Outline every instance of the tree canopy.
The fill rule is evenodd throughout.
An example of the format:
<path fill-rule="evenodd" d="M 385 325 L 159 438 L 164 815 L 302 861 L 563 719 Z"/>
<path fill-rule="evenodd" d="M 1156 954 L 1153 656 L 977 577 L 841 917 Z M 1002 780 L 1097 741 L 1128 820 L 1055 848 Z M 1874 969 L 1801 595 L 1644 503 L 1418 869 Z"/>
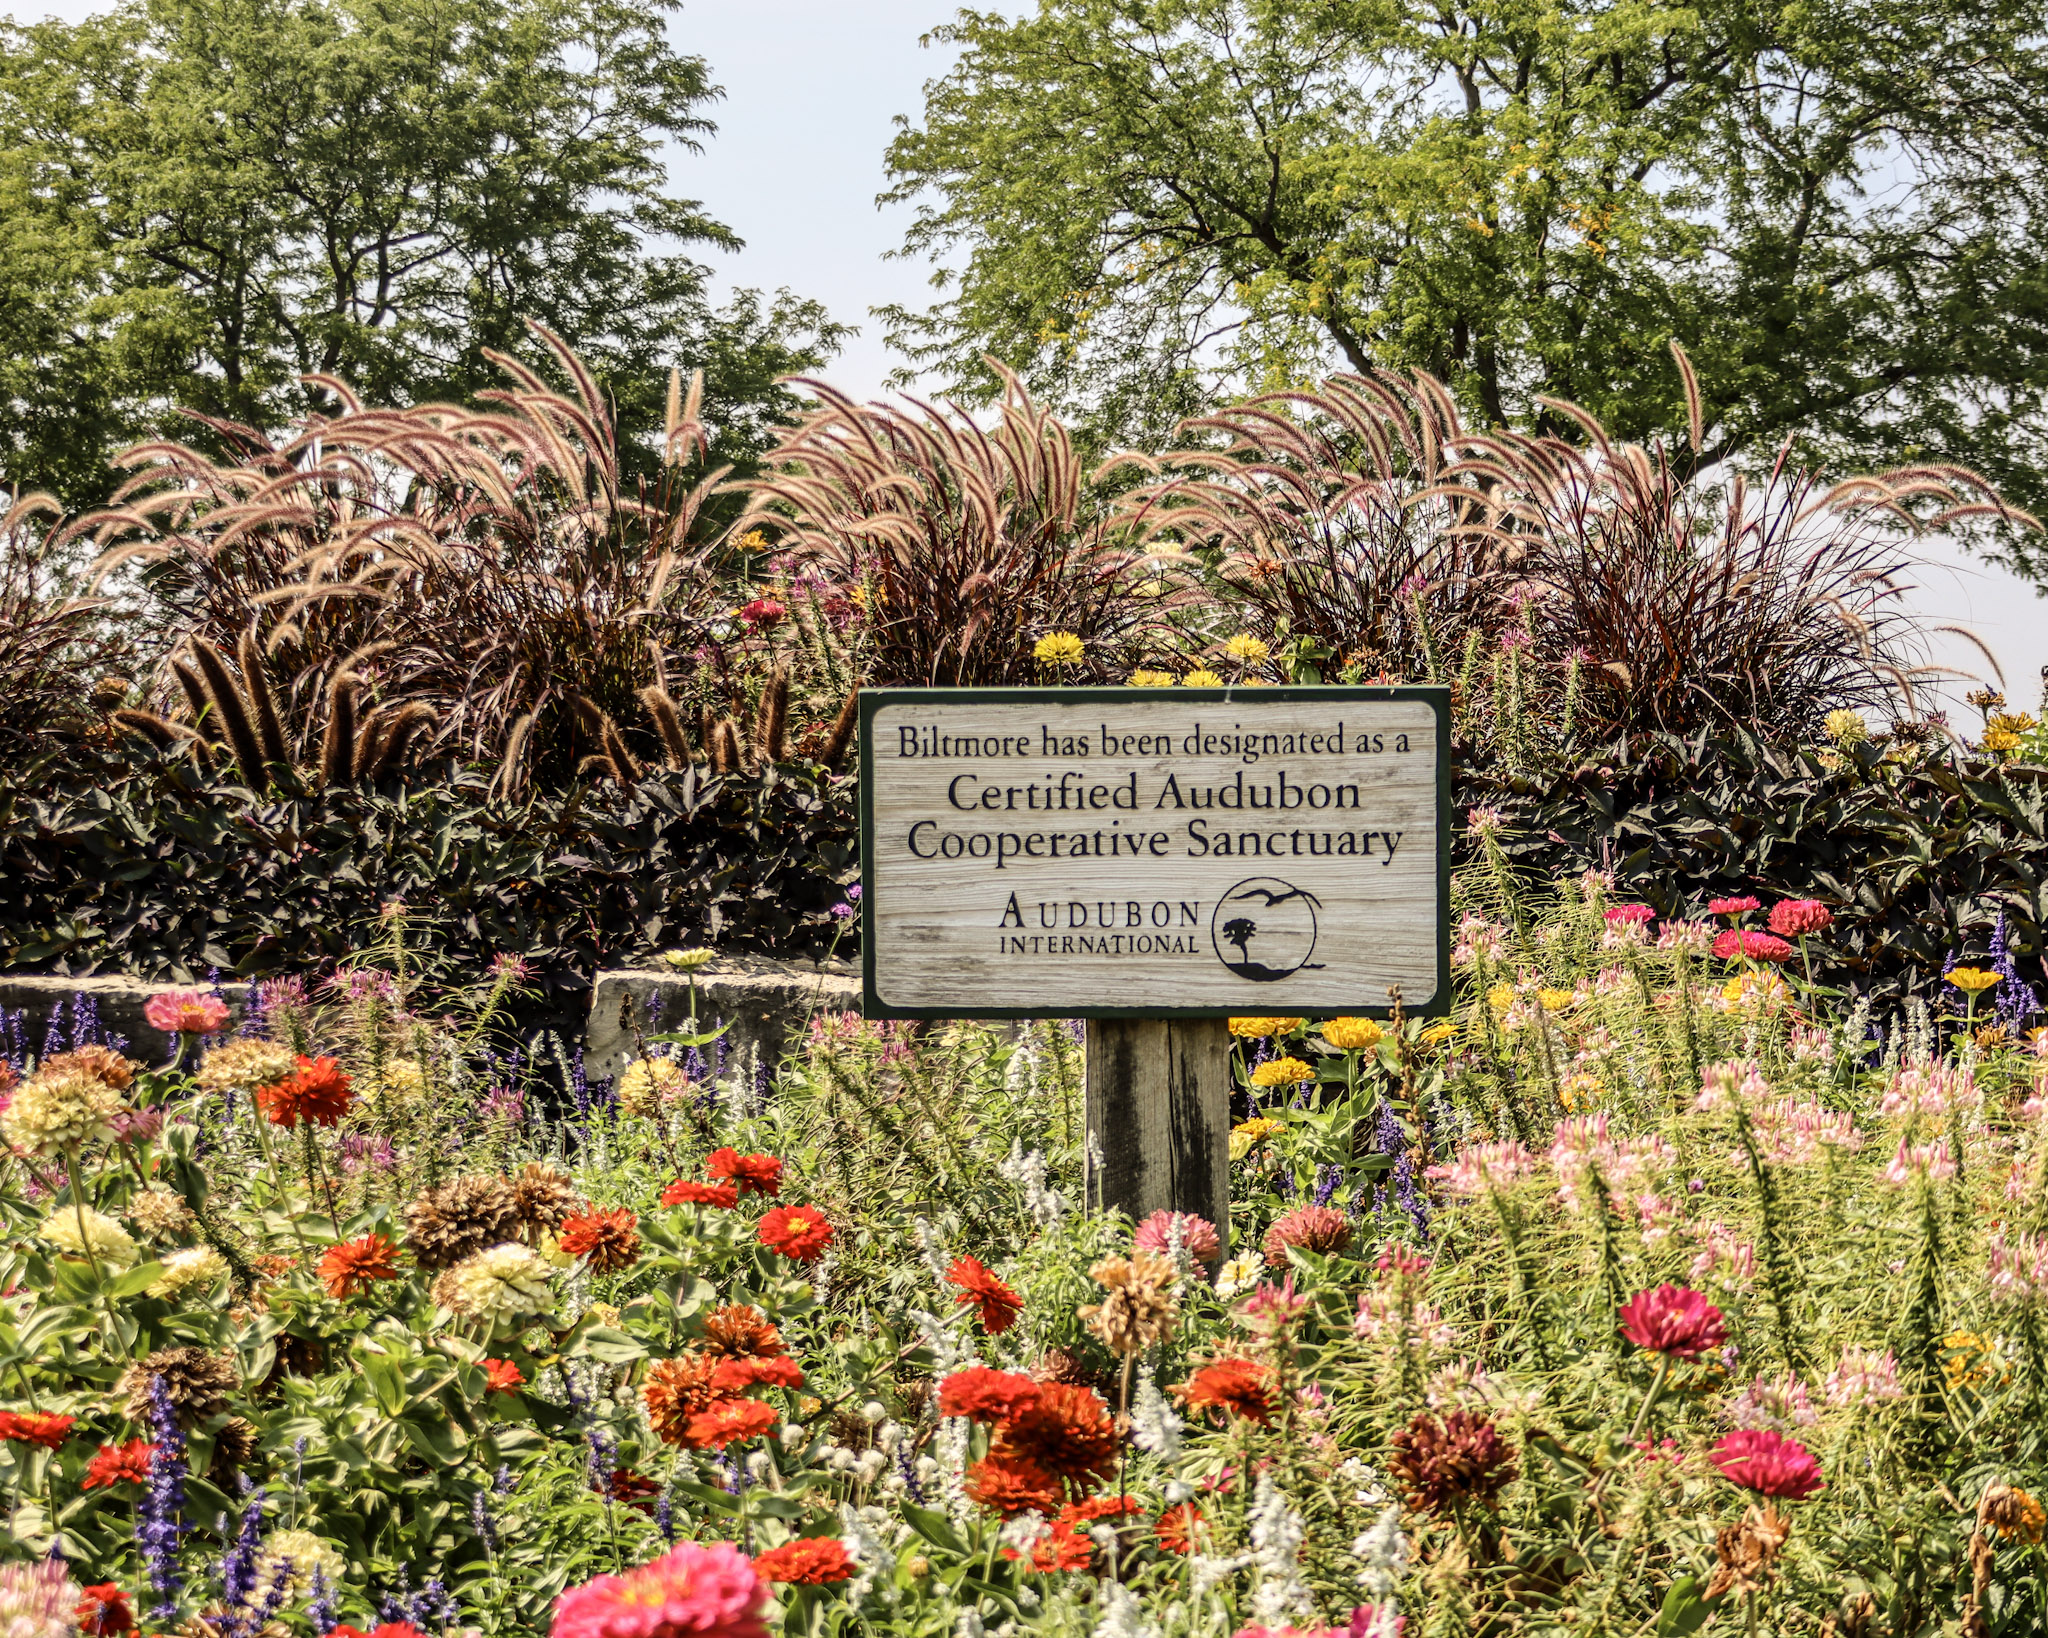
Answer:
<path fill-rule="evenodd" d="M 1668 343 L 1683 342 L 1704 387 L 1707 462 L 1770 449 L 1791 432 L 1823 463 L 1951 459 L 1983 470 L 2017 505 L 2048 511 L 2048 262 L 2042 257 L 2048 54 L 2037 8 L 2011 0 L 1707 0 L 1681 7 L 1650 0 L 1044 0 L 1028 18 L 966 11 L 935 36 L 960 52 L 891 145 L 892 195 L 919 205 L 905 250 L 952 264 L 931 310 L 891 312 L 892 338 L 957 391 L 987 392 L 984 354 L 998 355 L 1108 439 L 1158 437 L 1166 420 L 1233 388 L 1298 384 L 1330 368 L 1426 368 L 1448 381 L 1474 421 L 1575 435 L 1539 398 L 1572 399 L 1628 437 L 1686 425 Z"/>
<path fill-rule="evenodd" d="M 376 403 L 461 398 L 504 383 L 484 350 L 525 350 L 529 317 L 569 339 L 620 401 L 623 420 L 658 425 L 666 368 L 705 366 L 720 456 L 746 458 L 795 403 L 774 378 L 821 363 L 842 333 L 815 302 L 745 293 L 715 310 L 690 249 L 739 243 L 695 202 L 669 194 L 665 144 L 693 153 L 714 128 L 704 112 L 718 94 L 705 61 L 669 44 L 667 0 L 135 0 L 82 23 L 0 27 L 0 477 L 81 501 L 105 487 L 105 455 L 126 439 L 169 427 L 178 407 L 269 428 L 334 400 L 301 376 L 335 374 Z"/>

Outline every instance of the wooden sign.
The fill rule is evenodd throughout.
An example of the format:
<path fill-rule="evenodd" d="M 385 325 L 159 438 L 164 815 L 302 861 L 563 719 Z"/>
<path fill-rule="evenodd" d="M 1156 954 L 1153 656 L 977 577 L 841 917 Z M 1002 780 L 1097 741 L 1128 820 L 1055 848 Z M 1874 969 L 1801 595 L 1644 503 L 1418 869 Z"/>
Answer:
<path fill-rule="evenodd" d="M 1345 688 L 867 690 L 859 698 L 865 1011 L 875 1017 L 1168 1017 L 1385 1015 L 1391 985 L 1411 1012 L 1442 1010 L 1449 1002 L 1447 689 Z"/>

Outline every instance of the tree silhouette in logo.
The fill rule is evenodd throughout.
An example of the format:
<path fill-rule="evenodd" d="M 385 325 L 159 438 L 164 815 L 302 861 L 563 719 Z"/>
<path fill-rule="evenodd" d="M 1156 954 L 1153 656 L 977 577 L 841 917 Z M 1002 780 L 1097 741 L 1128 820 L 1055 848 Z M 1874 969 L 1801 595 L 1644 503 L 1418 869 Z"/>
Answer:
<path fill-rule="evenodd" d="M 1248 918 L 1239 917 L 1226 922 L 1221 930 L 1225 941 L 1236 947 L 1242 960 L 1249 961 L 1248 944 L 1257 931 L 1255 922 Z"/>

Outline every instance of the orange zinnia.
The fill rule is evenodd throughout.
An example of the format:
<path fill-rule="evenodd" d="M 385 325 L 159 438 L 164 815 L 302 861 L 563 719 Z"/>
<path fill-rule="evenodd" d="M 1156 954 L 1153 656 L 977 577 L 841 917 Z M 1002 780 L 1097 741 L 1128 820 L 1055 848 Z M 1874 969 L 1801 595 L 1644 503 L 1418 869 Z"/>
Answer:
<path fill-rule="evenodd" d="M 741 1192 L 778 1196 L 784 1162 L 778 1158 L 759 1153 L 741 1155 L 729 1147 L 720 1147 L 708 1156 L 705 1164 L 707 1173 L 714 1178 L 729 1179 Z"/>
<path fill-rule="evenodd" d="M 603 1273 L 616 1272 L 630 1266 L 638 1259 L 641 1243 L 636 1215 L 629 1209 L 621 1208 L 608 1212 L 595 1212 L 569 1217 L 562 1222 L 559 1235 L 560 1250 L 568 1256 L 586 1258 L 592 1270 Z"/>
<path fill-rule="evenodd" d="M 666 1186 L 660 1198 L 660 1204 L 665 1207 L 684 1205 L 705 1205 L 726 1209 L 736 1206 L 739 1196 L 737 1185 L 729 1182 L 711 1184 L 679 1179 Z"/>
<path fill-rule="evenodd" d="M 712 1382 L 720 1361 L 716 1356 L 690 1353 L 652 1363 L 642 1393 L 652 1427 L 662 1442 L 675 1446 L 688 1444 L 690 1420 L 725 1396 Z"/>
<path fill-rule="evenodd" d="M 758 1226 L 757 1236 L 762 1244 L 795 1262 L 808 1263 L 818 1260 L 834 1237 L 833 1226 L 817 1208 L 808 1206 L 775 1208 L 764 1214 Z"/>
<path fill-rule="evenodd" d="M 727 1359 L 765 1358 L 784 1355 L 786 1347 L 777 1328 L 756 1308 L 743 1304 L 730 1304 L 712 1311 L 704 1320 L 703 1345 L 707 1350 Z"/>
<path fill-rule="evenodd" d="M 1264 1366 L 1244 1358 L 1228 1357 L 1216 1360 L 1198 1371 L 1175 1392 L 1190 1407 L 1219 1409 L 1263 1426 L 1270 1421 L 1273 1408 L 1271 1374 Z"/>
<path fill-rule="evenodd" d="M 797 1585 L 817 1585 L 834 1583 L 848 1579 L 854 1573 L 855 1565 L 841 1540 L 831 1537 L 797 1539 L 757 1555 L 752 1562 L 755 1570 L 764 1580 Z"/>
<path fill-rule="evenodd" d="M 258 1089 L 255 1095 L 258 1106 L 272 1123 L 291 1129 L 304 1122 L 334 1127 L 352 1102 L 351 1079 L 334 1057 L 310 1058 L 302 1054 L 297 1057 L 297 1070 L 283 1081 Z"/>
<path fill-rule="evenodd" d="M 1118 1450 L 1118 1435 L 1106 1404 L 1093 1389 L 1050 1381 L 1040 1385 L 1036 1398 L 1000 1427 L 991 1446 L 991 1455 L 1015 1455 L 1079 1488 L 1113 1470 Z"/>
<path fill-rule="evenodd" d="M 397 1243 L 381 1234 L 373 1233 L 327 1249 L 317 1268 L 318 1276 L 330 1295 L 338 1300 L 346 1300 L 376 1282 L 398 1278 L 396 1260 L 399 1250 Z"/>
<path fill-rule="evenodd" d="M 732 1399 L 717 1403 L 691 1418 L 687 1431 L 687 1443 L 697 1449 L 723 1449 L 730 1444 L 750 1441 L 772 1431 L 780 1422 L 780 1414 L 771 1405 L 752 1399 Z"/>
<path fill-rule="evenodd" d="M 723 1392 L 736 1395 L 755 1385 L 795 1389 L 802 1386 L 803 1374 L 795 1360 L 785 1357 L 726 1360 L 718 1366 L 712 1377 L 712 1386 Z"/>
<path fill-rule="evenodd" d="M 1029 1511 L 1051 1516 L 1061 1504 L 1059 1481 L 1030 1461 L 1014 1455 L 994 1453 L 972 1467 L 967 1474 L 966 1492 L 972 1500 L 1008 1518 Z"/>
<path fill-rule="evenodd" d="M 972 1256 L 962 1255 L 955 1260 L 948 1273 L 948 1281 L 960 1290 L 955 1299 L 957 1305 L 977 1305 L 984 1328 L 990 1336 L 999 1336 L 1009 1329 L 1021 1312 L 1023 1304 L 1019 1294 Z"/>
<path fill-rule="evenodd" d="M 487 1358 L 482 1361 L 488 1391 L 494 1393 L 512 1393 L 525 1384 L 525 1378 L 515 1362 L 503 1359 Z"/>

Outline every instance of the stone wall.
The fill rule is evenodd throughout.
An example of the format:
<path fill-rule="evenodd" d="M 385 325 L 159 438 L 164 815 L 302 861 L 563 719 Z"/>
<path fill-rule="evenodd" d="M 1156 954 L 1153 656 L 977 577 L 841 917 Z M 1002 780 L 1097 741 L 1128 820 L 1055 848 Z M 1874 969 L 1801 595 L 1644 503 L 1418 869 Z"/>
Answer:
<path fill-rule="evenodd" d="M 190 992 L 195 986 L 150 982 L 119 976 L 70 977 L 0 974 L 0 1014 L 6 1015 L 0 1055 L 11 1055 L 19 1044 L 30 1056 L 42 1056 L 53 1014 L 57 1014 L 61 1047 L 71 1046 L 76 1013 L 96 1014 L 103 1028 L 125 1039 L 128 1055 L 151 1065 L 168 1061 L 175 1039 L 150 1027 L 143 1012 L 151 996 L 182 990 Z M 220 995 L 239 1011 L 248 996 L 247 984 L 220 984 Z"/>
<path fill-rule="evenodd" d="M 786 963 L 756 957 L 724 955 L 696 974 L 696 1014 L 705 1030 L 724 1021 L 727 1061 L 750 1052 L 771 1068 L 787 1046 L 805 1033 L 812 1014 L 858 1011 L 861 997 L 860 979 L 846 963 Z M 622 969 L 599 972 L 595 980 L 585 1048 L 585 1072 L 592 1078 L 616 1075 L 633 1057 L 635 1027 L 646 1033 L 681 1033 L 691 1008 L 691 983 L 685 976 L 664 970 Z M 655 996 L 660 997 L 659 1026 L 649 1026 L 649 1005 Z"/>

